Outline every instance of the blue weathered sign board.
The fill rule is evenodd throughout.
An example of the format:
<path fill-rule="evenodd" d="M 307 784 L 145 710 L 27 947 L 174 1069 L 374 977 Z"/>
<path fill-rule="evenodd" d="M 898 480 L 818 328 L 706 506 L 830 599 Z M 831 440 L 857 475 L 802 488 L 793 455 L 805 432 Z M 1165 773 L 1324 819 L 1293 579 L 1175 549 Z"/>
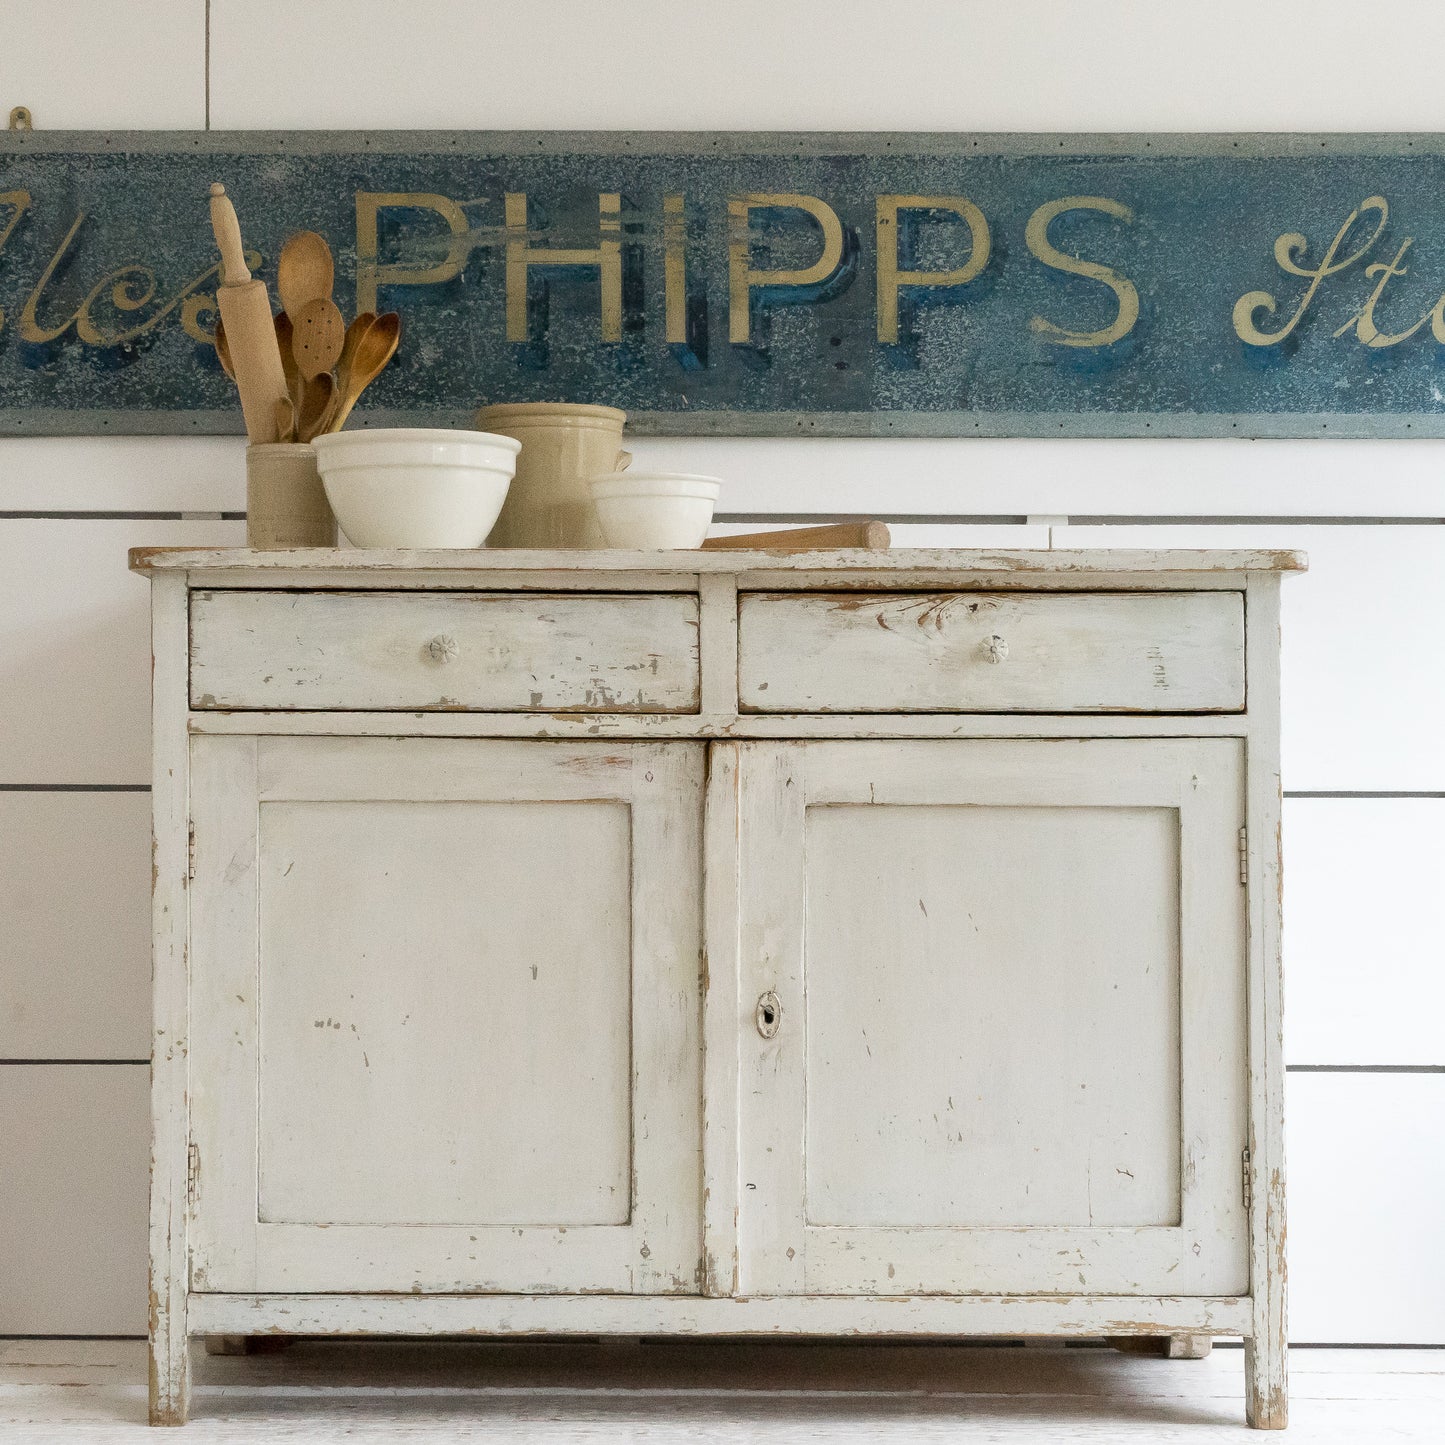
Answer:
<path fill-rule="evenodd" d="M 363 425 L 468 425 L 478 403 L 529 400 L 597 401 L 626 408 L 638 433 L 1193 436 L 1445 436 L 1445 135 L 1148 136 L 450 133 L 13 133 L 0 137 L 0 433 L 238 432 L 241 412 L 209 345 L 217 267 L 205 200 L 213 179 L 227 184 L 261 275 L 273 284 L 280 243 L 299 228 L 321 231 L 337 255 L 337 297 L 344 310 L 399 310 L 403 348 L 357 415 Z"/>

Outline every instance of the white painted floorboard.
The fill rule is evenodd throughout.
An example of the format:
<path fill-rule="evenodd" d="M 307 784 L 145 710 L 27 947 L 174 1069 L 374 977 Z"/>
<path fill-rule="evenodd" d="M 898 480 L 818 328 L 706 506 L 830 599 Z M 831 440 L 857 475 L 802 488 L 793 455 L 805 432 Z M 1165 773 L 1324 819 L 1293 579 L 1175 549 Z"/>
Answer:
<path fill-rule="evenodd" d="M 186 1442 L 320 1441 L 699 1442 L 757 1441 L 780 1445 L 826 1442 L 948 1441 L 1043 1445 L 1089 1442 L 1210 1445 L 1263 1439 L 1242 1420 L 1242 1350 L 1218 1348 L 1204 1361 L 1164 1361 L 1098 1348 L 739 1344 L 592 1345 L 304 1341 L 278 1354 L 208 1358 L 195 1345 L 197 1381 Z M 145 1358 L 140 1341 L 31 1341 L 0 1342 L 0 1439 L 18 1444 L 159 1439 L 145 1424 Z M 1297 1351 L 1293 1358 L 1290 1445 L 1385 1445 L 1389 1442 L 1438 1442 L 1445 1413 L 1445 1351 Z"/>

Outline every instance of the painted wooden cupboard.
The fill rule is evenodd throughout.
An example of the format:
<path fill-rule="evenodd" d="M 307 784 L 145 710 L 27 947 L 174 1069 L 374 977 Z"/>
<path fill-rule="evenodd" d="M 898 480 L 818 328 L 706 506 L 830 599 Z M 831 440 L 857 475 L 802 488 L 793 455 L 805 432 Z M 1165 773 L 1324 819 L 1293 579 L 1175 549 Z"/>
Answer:
<path fill-rule="evenodd" d="M 153 587 L 156 886 L 151 1418 L 186 1419 L 190 1336 L 263 1333 L 1243 1337 L 1251 1423 L 1285 1423 L 1278 850 L 1278 587 L 1297 555 L 1241 552 L 421 553 L 140 550 L 131 559 Z"/>

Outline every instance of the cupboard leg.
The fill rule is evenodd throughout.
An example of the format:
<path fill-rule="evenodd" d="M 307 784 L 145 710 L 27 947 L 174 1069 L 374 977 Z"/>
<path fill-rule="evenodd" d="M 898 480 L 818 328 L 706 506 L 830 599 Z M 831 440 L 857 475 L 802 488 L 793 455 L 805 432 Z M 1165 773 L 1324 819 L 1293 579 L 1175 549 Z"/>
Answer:
<path fill-rule="evenodd" d="M 1246 1416 L 1248 1425 L 1257 1429 L 1285 1429 L 1288 1422 L 1286 1348 L 1283 1339 L 1269 1334 L 1247 1338 L 1244 1343 L 1245 1364 Z"/>
<path fill-rule="evenodd" d="M 168 1318 L 165 1311 L 154 1311 L 149 1343 L 149 1421 L 152 1426 L 178 1426 L 186 1424 L 189 1410 L 190 1370 L 188 1344 L 184 1323 L 184 1304 L 179 1319 Z"/>
<path fill-rule="evenodd" d="M 1166 1358 L 1196 1360 L 1209 1357 L 1212 1347 L 1212 1336 L 1200 1334 L 1176 1334 L 1166 1337 L 1164 1354 Z"/>
<path fill-rule="evenodd" d="M 289 1348 L 295 1343 L 295 1337 L 276 1335 L 221 1334 L 204 1336 L 205 1352 L 210 1356 L 232 1356 L 276 1353 Z"/>
<path fill-rule="evenodd" d="M 1170 1359 L 1201 1359 L 1208 1356 L 1212 1347 L 1212 1335 L 1185 1333 L 1161 1336 L 1110 1337 L 1107 1342 L 1115 1349 L 1124 1353 L 1152 1355 Z"/>

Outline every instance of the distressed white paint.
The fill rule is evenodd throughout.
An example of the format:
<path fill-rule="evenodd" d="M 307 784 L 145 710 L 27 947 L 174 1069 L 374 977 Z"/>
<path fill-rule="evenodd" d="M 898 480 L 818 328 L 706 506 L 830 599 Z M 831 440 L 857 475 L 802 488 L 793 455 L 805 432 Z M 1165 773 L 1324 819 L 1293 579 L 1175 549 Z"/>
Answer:
<path fill-rule="evenodd" d="M 157 1425 L 184 1422 L 188 1408 L 189 1370 L 187 1313 L 190 1259 L 189 1239 L 190 1029 L 189 754 L 186 726 L 187 588 L 183 577 L 153 578 L 151 590 L 152 750 L 151 790 L 153 838 L 151 1112 L 148 1315 L 150 1346 L 150 1420 Z"/>
<path fill-rule="evenodd" d="M 225 1310 L 303 1293 L 334 1296 L 333 1328 L 442 1328 L 431 1307 L 472 1309 L 461 1328 L 651 1330 L 932 1332 L 947 1297 L 951 1332 L 981 1331 L 994 1308 L 1019 1332 L 1243 1333 L 1249 1341 L 1259 1423 L 1280 1424 L 1280 1329 L 1242 1200 L 1247 976 L 1256 1030 L 1269 1016 L 1274 936 L 1256 923 L 1254 962 L 1246 970 L 1244 900 L 1267 919 L 1274 904 L 1241 887 L 1244 758 L 1256 791 L 1272 773 L 1260 694 L 1273 680 L 1272 599 L 1292 555 L 901 553 L 810 557 L 514 554 L 506 617 L 627 601 L 688 618 L 709 714 L 673 718 L 669 741 L 543 740 L 552 720 L 512 717 L 514 737 L 365 736 L 366 706 L 399 730 L 387 687 L 347 685 L 344 714 L 272 712 L 270 732 L 229 727 L 191 742 L 190 1055 L 190 1285 L 209 1334 L 245 1334 Z M 941 574 L 945 591 L 1038 607 L 1039 630 L 1081 595 L 1135 608 L 1222 609 L 1237 632 L 1241 588 L 1251 588 L 1251 710 L 1225 736 L 1188 737 L 1194 718 L 1134 717 L 1125 737 L 1027 739 L 1029 719 L 995 718 L 1001 738 L 905 741 L 870 719 L 774 717 L 786 740 L 720 746 L 705 774 L 703 740 L 740 725 L 731 684 L 738 611 L 783 580 L 806 590 L 902 588 Z M 179 726 L 204 723 L 174 695 L 181 669 L 224 665 L 237 638 L 262 659 L 337 602 L 358 618 L 492 604 L 500 563 L 484 554 L 331 554 L 310 567 L 247 554 L 149 554 L 165 657 L 157 822 L 175 849 Z M 158 1327 L 157 1416 L 184 1414 L 185 1371 Z M 620 652 L 606 628 L 556 665 L 563 685 Z M 959 1168 L 929 1117 L 953 1089 L 963 1098 Z M 169 1159 L 178 1148 L 174 1077 L 158 1074 L 157 1117 Z M 1253 1134 L 1276 1138 L 1269 1084 L 1254 1080 Z M 185 1007 L 173 971 L 160 969 L 160 1015 Z M 391 586 L 333 594 L 305 588 L 338 576 Z M 908 654 L 879 662 L 885 694 L 909 673 Z M 174 1232 L 162 1244 L 178 1324 Z M 352 641 L 333 619 L 322 663 Z M 1272 794 L 1250 803 L 1272 839 Z M 214 620 L 229 603 L 256 609 L 241 623 Z M 1021 1162 L 1037 1169 L 1038 1194 L 1020 1191 Z M 852 919 L 853 900 L 871 896 L 871 925 Z M 610 590 L 587 595 L 575 583 L 595 573 Z M 1031 595 L 1045 579 L 1076 595 Z M 1032 1045 L 1023 1075 L 1005 1066 Z"/>
<path fill-rule="evenodd" d="M 699 1264 L 698 1017 L 701 748 L 442 740 L 229 739 L 195 742 L 192 1062 L 200 1181 L 192 1285 L 209 1290 L 296 1289 L 689 1291 Z"/>
<path fill-rule="evenodd" d="M 566 572 L 557 571 L 558 553 L 529 549 L 388 550 L 358 554 L 328 549 L 302 549 L 272 553 L 233 548 L 142 547 L 131 550 L 131 567 L 139 572 L 186 572 L 195 587 L 207 588 L 220 576 L 228 587 L 260 586 L 329 588 L 348 579 L 353 587 L 396 587 L 400 572 L 411 587 L 479 586 L 503 574 L 510 585 L 539 589 L 539 573 L 546 573 L 545 586 L 597 586 L 589 577 L 626 575 L 625 585 L 635 590 L 659 590 L 655 577 L 680 579 L 670 585 L 690 590 L 689 575 L 746 573 L 746 590 L 767 591 L 782 576 L 790 586 L 835 587 L 834 574 L 854 585 L 875 586 L 906 573 L 910 588 L 938 573 L 958 582 L 1011 577 L 1024 590 L 1048 585 L 1113 587 L 1115 577 L 1132 578 L 1134 587 L 1160 591 L 1160 574 L 1168 576 L 1170 588 L 1227 586 L 1228 574 L 1304 570 L 1307 560 L 1286 548 L 1221 548 L 1053 549 L 1041 552 L 958 549 L 823 550 L 794 552 L 574 550 L 566 555 Z"/>
<path fill-rule="evenodd" d="M 1248 897 L 1247 1018 L 1249 1071 L 1248 1162 L 1252 1333 L 1245 1346 L 1247 1421 L 1256 1428 L 1283 1429 L 1287 1424 L 1286 1214 L 1285 1209 L 1283 1008 L 1281 935 L 1282 899 L 1280 732 L 1280 587 L 1258 585 L 1253 577 L 1246 582 L 1247 632 L 1252 716 L 1257 727 L 1247 760 L 1245 814 L 1248 840 Z"/>
<path fill-rule="evenodd" d="M 979 592 L 860 595 L 856 592 L 797 596 L 754 594 L 742 597 L 739 612 L 739 688 L 744 710 L 770 712 L 1000 711 L 1005 712 L 1176 711 L 1240 711 L 1244 704 L 1243 594 L 1230 592 L 1146 596 L 989 594 Z"/>
<path fill-rule="evenodd" d="M 1236 847 L 1242 812 L 1240 749 L 1229 740 L 1128 742 L 816 743 L 743 748 L 743 999 L 771 989 L 782 1001 L 782 1024 L 772 1041 L 742 1035 L 742 1288 L 756 1292 L 1161 1293 L 1168 1287 L 1215 1294 L 1248 1291 L 1238 1173 L 1244 1140 L 1243 903 Z"/>
<path fill-rule="evenodd" d="M 268 798 L 260 804 L 258 855 L 260 1046 L 259 1215 L 267 1223 L 579 1227 L 627 1224 L 631 1211 L 631 817 L 620 799 L 534 800 L 525 758 L 506 745 L 462 743 L 482 766 L 509 765 L 521 787 L 492 798 Z"/>
<path fill-rule="evenodd" d="M 698 605 L 695 597 L 646 596 L 584 597 L 529 594 L 349 594 L 264 591 L 206 591 L 192 597 L 191 699 L 193 707 L 271 710 L 470 709 L 481 711 L 692 711 L 698 707 Z"/>
<path fill-rule="evenodd" d="M 1156 1335 L 1179 1329 L 1225 1335 L 1242 1333 L 1248 1321 L 1248 1302 L 1234 1297 L 1021 1296 L 755 1296 L 719 1298 L 660 1295 L 405 1295 L 251 1295 L 197 1294 L 191 1299 L 197 1333 L 496 1335 L 501 1337 L 551 1334 L 636 1335 L 836 1336 L 841 1338 L 1114 1336 Z"/>
<path fill-rule="evenodd" d="M 743 1027 L 739 991 L 739 895 L 738 848 L 740 809 L 737 747 L 715 743 L 709 746 L 704 808 L 703 971 L 703 1198 L 704 1294 L 727 1298 L 738 1292 L 738 1173 L 739 1055 L 732 1043 L 736 1029 Z"/>

